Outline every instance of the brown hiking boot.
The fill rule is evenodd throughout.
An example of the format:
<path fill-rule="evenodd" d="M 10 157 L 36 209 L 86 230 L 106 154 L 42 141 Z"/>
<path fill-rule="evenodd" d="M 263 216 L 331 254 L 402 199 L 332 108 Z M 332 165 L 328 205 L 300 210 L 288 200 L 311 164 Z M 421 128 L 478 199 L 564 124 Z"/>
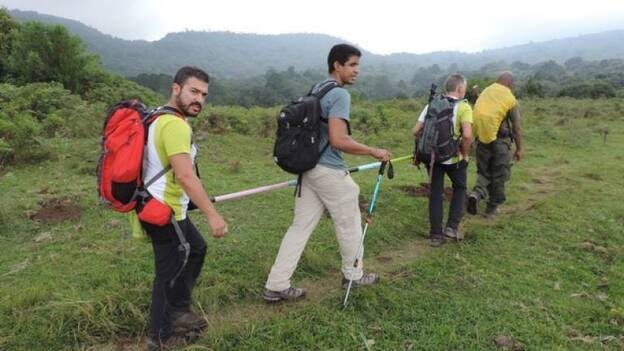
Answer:
<path fill-rule="evenodd" d="M 172 326 L 175 331 L 176 335 L 183 335 L 190 332 L 199 333 L 203 331 L 207 328 L 208 324 L 205 318 L 191 311 L 184 312 L 176 312 L 172 313 Z"/>

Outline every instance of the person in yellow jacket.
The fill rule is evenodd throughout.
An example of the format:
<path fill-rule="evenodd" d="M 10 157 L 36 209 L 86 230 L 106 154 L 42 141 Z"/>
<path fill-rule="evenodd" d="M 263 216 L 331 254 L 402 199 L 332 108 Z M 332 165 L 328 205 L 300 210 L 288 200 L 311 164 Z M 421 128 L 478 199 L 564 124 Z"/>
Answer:
<path fill-rule="evenodd" d="M 525 153 L 522 146 L 521 119 L 517 100 L 512 92 L 513 84 L 513 77 L 511 72 L 503 72 L 494 83 L 483 90 L 476 102 L 473 114 L 473 127 L 476 140 L 477 178 L 477 183 L 468 197 L 467 211 L 471 214 L 477 214 L 479 201 L 488 200 L 485 212 L 486 217 L 492 217 L 498 213 L 498 206 L 505 202 L 505 183 L 510 179 L 511 160 L 520 161 Z M 515 143 L 515 152 L 511 152 L 513 143 Z"/>

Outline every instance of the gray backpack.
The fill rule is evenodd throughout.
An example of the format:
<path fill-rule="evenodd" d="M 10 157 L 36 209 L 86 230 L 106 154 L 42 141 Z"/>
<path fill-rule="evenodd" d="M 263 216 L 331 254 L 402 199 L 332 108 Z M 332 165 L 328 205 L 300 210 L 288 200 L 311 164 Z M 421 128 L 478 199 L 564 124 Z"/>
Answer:
<path fill-rule="evenodd" d="M 421 136 L 416 145 L 416 162 L 430 163 L 434 162 L 444 162 L 457 155 L 459 151 L 459 140 L 455 138 L 454 126 L 452 118 L 455 106 L 458 101 L 452 98 L 439 94 L 435 94 L 435 85 L 432 86 L 427 112 L 425 118 Z"/>

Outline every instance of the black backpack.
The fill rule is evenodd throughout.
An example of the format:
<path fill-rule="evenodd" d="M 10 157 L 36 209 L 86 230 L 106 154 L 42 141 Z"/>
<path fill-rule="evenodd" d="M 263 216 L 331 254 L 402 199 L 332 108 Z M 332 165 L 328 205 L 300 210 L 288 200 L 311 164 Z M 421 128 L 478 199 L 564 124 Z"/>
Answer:
<path fill-rule="evenodd" d="M 319 147 L 320 137 L 320 129 L 321 123 L 328 123 L 321 115 L 320 99 L 331 90 L 339 86 L 335 80 L 331 80 L 322 84 L 317 93 L 313 93 L 314 87 L 304 96 L 298 98 L 282 108 L 277 118 L 277 129 L 273 155 L 273 159 L 280 168 L 290 173 L 299 175 L 298 187 L 300 191 L 301 175 L 316 166 L 322 154 L 329 145 L 329 141 L 321 151 Z"/>
<path fill-rule="evenodd" d="M 458 101 L 452 98 L 439 94 L 435 93 L 435 85 L 432 85 L 427 112 L 425 118 L 421 136 L 418 141 L 416 147 L 416 161 L 425 163 L 438 162 L 444 162 L 457 155 L 459 151 L 459 140 L 455 139 L 454 130 L 454 126 L 452 118 L 455 106 Z"/>

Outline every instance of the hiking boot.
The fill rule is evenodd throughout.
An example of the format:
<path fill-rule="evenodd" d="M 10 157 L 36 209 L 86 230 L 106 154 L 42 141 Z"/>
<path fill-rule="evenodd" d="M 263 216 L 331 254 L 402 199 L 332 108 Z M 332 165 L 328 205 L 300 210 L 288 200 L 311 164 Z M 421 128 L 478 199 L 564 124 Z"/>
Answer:
<path fill-rule="evenodd" d="M 286 289 L 281 291 L 276 291 L 270 290 L 265 288 L 262 294 L 264 300 L 269 303 L 274 303 L 282 301 L 292 302 L 297 301 L 305 297 L 305 289 L 290 287 Z"/>
<path fill-rule="evenodd" d="M 497 216 L 500 212 L 497 206 L 489 206 L 489 204 L 486 208 L 484 215 L 485 218 L 490 219 L 491 219 Z"/>
<path fill-rule="evenodd" d="M 476 193 L 472 193 L 468 195 L 467 208 L 467 212 L 472 215 L 476 215 L 478 210 L 479 197 Z"/>
<path fill-rule="evenodd" d="M 172 336 L 163 341 L 158 340 L 158 338 L 147 337 L 145 351 L 159 351 L 176 350 L 189 344 L 196 340 L 198 337 L 198 335 L 194 335 L 190 337 L 186 337 L 182 336 L 172 335 Z"/>
<path fill-rule="evenodd" d="M 463 232 L 461 232 L 459 228 L 455 229 L 451 227 L 446 227 L 444 233 L 446 237 L 459 241 L 463 240 L 464 237 Z"/>
<path fill-rule="evenodd" d="M 206 329 L 208 325 L 206 319 L 199 315 L 191 311 L 184 312 L 172 312 L 172 326 L 176 334 L 181 335 L 191 332 L 199 333 Z"/>
<path fill-rule="evenodd" d="M 353 281 L 352 282 L 351 288 L 356 288 L 373 285 L 379 282 L 379 275 L 376 273 L 368 272 L 364 272 L 361 278 Z M 342 288 L 347 289 L 349 285 L 350 280 L 343 276 L 342 281 Z"/>
<path fill-rule="evenodd" d="M 431 236 L 430 245 L 432 247 L 439 247 L 445 244 L 446 243 L 446 239 L 444 235 L 433 235 Z"/>

